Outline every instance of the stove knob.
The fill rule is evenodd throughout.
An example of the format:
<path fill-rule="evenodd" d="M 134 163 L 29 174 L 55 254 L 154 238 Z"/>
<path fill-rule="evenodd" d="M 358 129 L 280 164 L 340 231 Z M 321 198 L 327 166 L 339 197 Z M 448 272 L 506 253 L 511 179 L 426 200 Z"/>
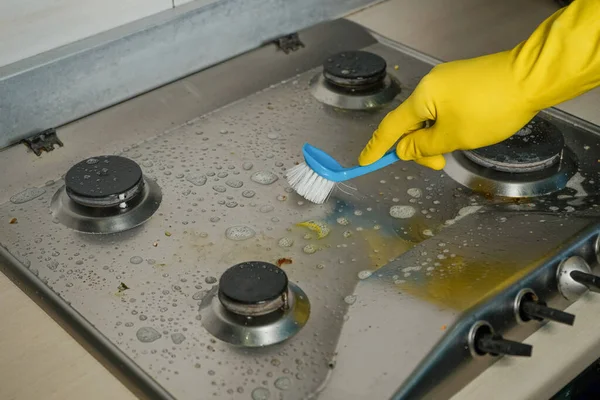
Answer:
<path fill-rule="evenodd" d="M 579 271 L 575 270 L 570 272 L 570 277 L 575 281 L 587 287 L 592 292 L 600 293 L 600 277 L 596 276 L 592 274 Z"/>
<path fill-rule="evenodd" d="M 570 301 L 574 301 L 587 291 L 588 289 L 596 292 L 600 292 L 600 279 L 591 274 L 591 269 L 586 261 L 582 258 L 578 256 L 572 256 L 561 263 L 557 270 L 557 281 L 558 289 L 563 297 Z"/>
<path fill-rule="evenodd" d="M 506 355 L 530 357 L 532 353 L 532 346 L 527 344 L 504 339 L 500 335 L 496 335 L 489 333 L 491 334 L 484 334 L 479 337 L 475 345 L 477 349 L 485 354 L 498 355 Z"/>
<path fill-rule="evenodd" d="M 470 330 L 468 341 L 472 355 L 477 356 L 482 356 L 488 354 L 495 356 L 502 355 L 521 356 L 530 357 L 532 353 L 532 346 L 527 344 L 522 343 L 505 339 L 500 335 L 495 333 L 490 324 L 484 321 L 477 321 Z"/>
<path fill-rule="evenodd" d="M 575 315 L 556 309 L 547 306 L 545 302 L 540 301 L 536 294 L 531 289 L 523 289 L 517 296 L 515 303 L 515 309 L 518 322 L 522 323 L 534 320 L 541 321 L 548 320 L 573 326 Z"/>
<path fill-rule="evenodd" d="M 542 320 L 549 320 L 573 326 L 575 317 L 573 314 L 567 313 L 560 310 L 554 309 L 547 306 L 542 302 L 537 302 L 529 300 L 525 300 L 522 304 L 521 313 L 529 319 Z"/>

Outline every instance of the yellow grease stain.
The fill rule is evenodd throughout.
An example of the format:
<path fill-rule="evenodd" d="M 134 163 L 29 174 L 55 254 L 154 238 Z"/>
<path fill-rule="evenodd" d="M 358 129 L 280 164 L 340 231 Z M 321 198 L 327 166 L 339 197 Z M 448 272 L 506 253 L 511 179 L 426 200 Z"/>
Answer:
<path fill-rule="evenodd" d="M 467 263 L 463 257 L 457 256 L 456 257 L 439 260 L 440 265 L 419 280 L 408 280 L 397 284 L 402 292 L 446 308 L 450 308 L 459 311 L 465 311 L 483 300 L 500 292 L 526 276 L 537 263 L 534 261 L 525 266 L 512 262 L 474 260 Z"/>
<path fill-rule="evenodd" d="M 310 220 L 296 224 L 298 226 L 307 228 L 312 231 L 317 233 L 317 238 L 320 239 L 324 238 L 329 235 L 331 230 L 328 224 L 322 221 L 316 220 Z"/>

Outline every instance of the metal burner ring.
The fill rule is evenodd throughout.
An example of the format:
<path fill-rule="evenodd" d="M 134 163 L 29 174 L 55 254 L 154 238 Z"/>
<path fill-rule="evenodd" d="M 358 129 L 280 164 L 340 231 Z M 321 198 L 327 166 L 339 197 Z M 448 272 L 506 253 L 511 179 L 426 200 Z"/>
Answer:
<path fill-rule="evenodd" d="M 400 86 L 398 82 L 388 74 L 384 78 L 382 83 L 378 86 L 376 90 L 366 92 L 360 91 L 356 92 L 352 92 L 347 89 L 341 90 L 328 83 L 322 72 L 313 78 L 310 83 L 311 92 L 318 101 L 333 107 L 349 110 L 367 110 L 376 109 L 390 103 L 400 92 Z"/>
<path fill-rule="evenodd" d="M 121 232 L 136 227 L 147 221 L 159 207 L 162 199 L 162 194 L 159 186 L 151 179 L 143 176 L 143 183 L 140 187 L 140 192 L 123 207 L 118 206 L 108 207 L 92 207 L 84 206 L 75 202 L 67 192 L 66 187 L 62 186 L 55 194 L 51 203 L 52 216 L 61 223 L 69 228 L 85 233 L 94 233 L 101 234 Z"/>
<path fill-rule="evenodd" d="M 487 168 L 477 164 L 468 159 L 463 152 L 458 151 L 445 155 L 446 163 L 444 170 L 451 178 L 462 185 L 475 191 L 490 195 L 509 197 L 513 198 L 542 196 L 555 192 L 564 188 L 569 180 L 577 172 L 577 165 L 575 156 L 571 150 L 565 147 L 561 160 L 558 164 L 540 171 L 520 173 L 508 173 Z"/>

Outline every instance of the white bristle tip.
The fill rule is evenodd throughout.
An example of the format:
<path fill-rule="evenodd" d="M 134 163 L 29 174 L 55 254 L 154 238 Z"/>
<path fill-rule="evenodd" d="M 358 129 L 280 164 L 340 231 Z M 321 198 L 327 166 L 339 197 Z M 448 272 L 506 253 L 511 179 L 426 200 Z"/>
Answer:
<path fill-rule="evenodd" d="M 320 176 L 315 172 L 306 164 L 303 163 L 290 169 L 287 174 L 287 180 L 289 184 L 299 195 L 312 202 L 318 204 L 323 204 L 327 199 L 335 187 L 336 183 Z"/>

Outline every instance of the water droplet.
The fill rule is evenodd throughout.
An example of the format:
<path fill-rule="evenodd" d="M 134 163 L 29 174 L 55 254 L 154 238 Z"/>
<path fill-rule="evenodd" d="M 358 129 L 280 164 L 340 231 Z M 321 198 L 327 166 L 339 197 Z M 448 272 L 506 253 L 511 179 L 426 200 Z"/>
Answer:
<path fill-rule="evenodd" d="M 255 192 L 252 190 L 246 190 L 242 192 L 242 196 L 246 198 L 251 198 L 255 196 Z"/>
<path fill-rule="evenodd" d="M 352 232 L 349 230 L 347 230 L 343 232 L 343 234 L 344 238 L 348 238 L 352 236 Z"/>
<path fill-rule="evenodd" d="M 139 256 L 134 256 L 130 258 L 130 263 L 135 264 L 139 264 L 143 262 L 143 258 Z"/>
<path fill-rule="evenodd" d="M 281 377 L 277 379 L 276 379 L 274 383 L 274 385 L 277 389 L 282 390 L 288 390 L 291 386 L 291 380 L 287 377 Z"/>
<path fill-rule="evenodd" d="M 336 219 L 337 223 L 344 226 L 349 224 L 350 223 L 348 219 L 344 217 L 340 217 Z"/>
<path fill-rule="evenodd" d="M 210 219 L 210 223 L 211 222 L 215 223 L 220 221 L 220 218 L 218 217 L 211 217 Z"/>
<path fill-rule="evenodd" d="M 148 160 L 146 160 L 142 162 L 142 166 L 149 168 L 153 166 L 154 165 L 152 161 Z"/>
<path fill-rule="evenodd" d="M 354 304 L 356 302 L 357 296 L 353 295 L 349 295 L 344 298 L 345 303 L 349 304 L 350 305 Z"/>
<path fill-rule="evenodd" d="M 277 196 L 277 200 L 280 201 L 285 201 L 287 200 L 287 196 L 283 195 L 281 195 L 281 194 Z"/>
<path fill-rule="evenodd" d="M 433 232 L 429 229 L 426 229 L 422 231 L 422 234 L 425 236 L 433 236 Z"/>
<path fill-rule="evenodd" d="M 216 278 L 212 276 L 209 276 L 205 278 L 205 282 L 208 284 L 213 284 L 217 282 L 217 279 Z"/>
<path fill-rule="evenodd" d="M 235 201 L 229 201 L 225 203 L 226 207 L 230 208 L 234 208 L 238 206 L 238 203 Z"/>
<path fill-rule="evenodd" d="M 91 158 L 86 160 L 86 164 L 91 165 L 97 164 L 100 161 L 96 158 Z"/>
<path fill-rule="evenodd" d="M 260 207 L 259 211 L 262 213 L 268 213 L 274 210 L 274 207 L 271 205 L 264 205 Z"/>
<path fill-rule="evenodd" d="M 354 213 L 354 215 L 359 216 L 360 216 L 364 213 L 360 210 L 355 210 Z"/>
<path fill-rule="evenodd" d="M 196 186 L 201 186 L 205 185 L 207 181 L 207 177 L 204 175 L 196 175 L 190 174 L 192 175 L 187 175 L 185 179 L 191 183 Z"/>
<path fill-rule="evenodd" d="M 303 249 L 303 252 L 307 254 L 312 254 L 316 253 L 318 249 L 315 245 L 311 244 L 307 244 Z"/>
<path fill-rule="evenodd" d="M 226 237 L 231 240 L 238 241 L 243 241 L 251 238 L 255 236 L 255 231 L 251 228 L 247 226 L 243 225 L 236 226 L 228 227 L 225 233 Z"/>
<path fill-rule="evenodd" d="M 279 134 L 275 133 L 271 133 L 267 134 L 267 137 L 272 140 L 277 139 L 279 136 Z"/>
<path fill-rule="evenodd" d="M 239 188 L 243 186 L 243 181 L 235 179 L 231 179 L 227 181 L 226 180 L 225 184 L 233 188 Z"/>
<path fill-rule="evenodd" d="M 404 219 L 413 217 L 416 211 L 412 206 L 399 206 L 395 205 L 397 206 L 392 206 L 389 211 L 390 216 L 394 217 L 392 218 Z"/>
<path fill-rule="evenodd" d="M 226 178 L 228 175 L 228 173 L 224 171 L 223 172 L 219 172 L 217 175 L 218 178 Z"/>
<path fill-rule="evenodd" d="M 407 191 L 408 195 L 414 198 L 419 198 L 422 196 L 422 192 L 421 189 L 417 188 L 409 188 Z"/>
<path fill-rule="evenodd" d="M 245 162 L 242 164 L 242 168 L 247 171 L 251 170 L 253 167 L 253 163 L 249 162 Z"/>
<path fill-rule="evenodd" d="M 139 341 L 145 343 L 149 343 L 158 340 L 162 335 L 157 331 L 153 328 L 149 327 L 141 327 L 136 333 L 136 335 Z"/>
<path fill-rule="evenodd" d="M 269 185 L 273 183 L 278 180 L 278 176 L 272 172 L 270 171 L 259 171 L 254 173 L 251 177 L 251 181 L 264 185 Z"/>
<path fill-rule="evenodd" d="M 43 195 L 47 191 L 42 188 L 28 188 L 23 191 L 16 194 L 11 197 L 10 201 L 15 204 L 20 204 L 25 203 Z"/>
<path fill-rule="evenodd" d="M 268 400 L 270 397 L 270 392 L 267 388 L 261 387 L 257 387 L 251 392 L 251 396 L 253 400 Z"/>
<path fill-rule="evenodd" d="M 368 270 L 363 270 L 358 273 L 358 277 L 361 281 L 362 280 L 369 278 L 372 274 L 372 271 Z"/>
<path fill-rule="evenodd" d="M 184 334 L 180 333 L 173 333 L 171 336 L 171 338 L 174 344 L 178 345 L 182 343 L 186 338 Z"/>
<path fill-rule="evenodd" d="M 213 189 L 214 190 L 219 193 L 223 193 L 226 192 L 226 186 L 216 185 L 212 187 Z"/>
<path fill-rule="evenodd" d="M 321 264 L 317 264 L 316 267 L 318 269 L 323 269 L 325 268 L 325 264 L 319 263 Z"/>
<path fill-rule="evenodd" d="M 294 242 L 294 241 L 292 238 L 284 237 L 278 241 L 278 245 L 281 247 L 285 247 L 284 248 L 293 246 Z"/>

